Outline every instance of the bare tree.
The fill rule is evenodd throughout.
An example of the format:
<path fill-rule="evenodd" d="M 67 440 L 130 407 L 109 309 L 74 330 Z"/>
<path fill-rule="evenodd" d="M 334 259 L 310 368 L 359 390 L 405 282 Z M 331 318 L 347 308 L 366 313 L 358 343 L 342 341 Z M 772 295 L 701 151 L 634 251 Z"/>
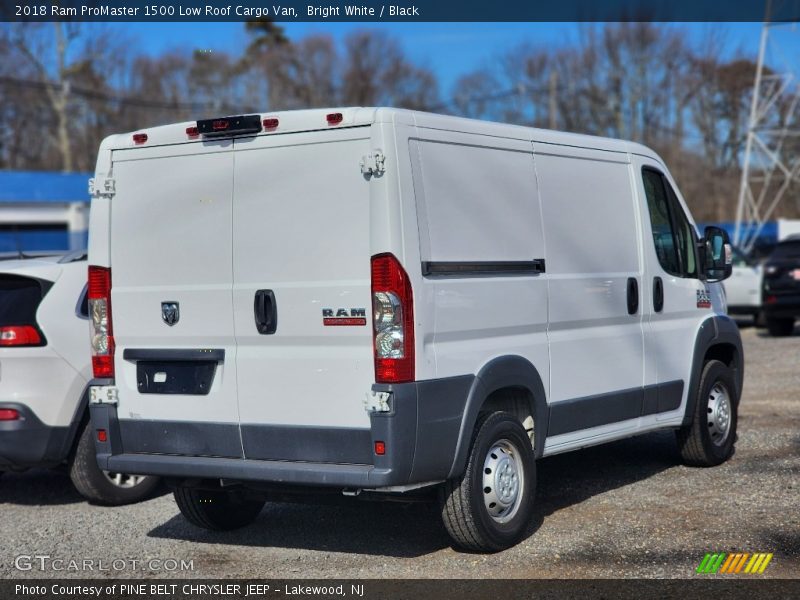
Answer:
<path fill-rule="evenodd" d="M 345 47 L 341 88 L 341 103 L 366 106 L 373 105 L 390 105 L 409 108 L 423 109 L 439 103 L 437 85 L 435 75 L 428 69 L 414 65 L 406 58 L 399 44 L 392 38 L 381 32 L 364 30 L 352 33 L 345 40 Z"/>

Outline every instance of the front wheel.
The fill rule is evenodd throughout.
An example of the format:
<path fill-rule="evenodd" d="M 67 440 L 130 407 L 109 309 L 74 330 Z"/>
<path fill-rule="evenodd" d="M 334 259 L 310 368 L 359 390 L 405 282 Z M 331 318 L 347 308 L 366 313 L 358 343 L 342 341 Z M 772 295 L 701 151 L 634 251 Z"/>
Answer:
<path fill-rule="evenodd" d="M 244 496 L 241 491 L 233 490 L 210 490 L 178 486 L 174 492 L 175 500 L 182 514 L 190 523 L 201 528 L 214 531 L 221 531 L 237 529 L 246 526 L 255 520 L 265 504 L 264 501 L 249 499 Z"/>
<path fill-rule="evenodd" d="M 702 373 L 692 421 L 689 425 L 681 428 L 675 433 L 683 462 L 691 466 L 716 466 L 727 460 L 734 453 L 738 416 L 738 398 L 736 394 L 736 387 L 732 371 L 727 365 L 717 360 L 710 360 L 705 364 Z"/>
<path fill-rule="evenodd" d="M 516 544 L 524 535 L 531 516 L 536 479 L 535 464 L 531 442 L 525 430 L 515 417 L 506 412 L 494 412 L 482 419 L 477 425 L 465 473 L 459 478 L 446 482 L 440 492 L 441 515 L 446 529 L 457 546 L 470 551 L 496 552 Z"/>

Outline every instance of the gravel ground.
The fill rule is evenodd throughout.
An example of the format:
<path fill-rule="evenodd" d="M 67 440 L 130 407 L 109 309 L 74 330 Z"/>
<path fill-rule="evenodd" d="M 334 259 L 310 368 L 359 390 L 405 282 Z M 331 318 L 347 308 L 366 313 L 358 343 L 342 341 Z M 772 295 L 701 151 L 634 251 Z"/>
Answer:
<path fill-rule="evenodd" d="M 772 339 L 752 328 L 743 328 L 747 371 L 740 411 L 738 450 L 731 461 L 714 469 L 695 469 L 679 465 L 672 433 L 658 433 L 545 459 L 538 463 L 537 511 L 527 539 L 512 549 L 491 557 L 453 551 L 435 509 L 426 505 L 386 504 L 354 501 L 343 506 L 269 504 L 254 525 L 239 531 L 219 534 L 197 530 L 182 519 L 170 494 L 165 493 L 139 505 L 116 509 L 88 505 L 72 490 L 65 474 L 50 470 L 5 475 L 0 481 L 3 542 L 0 546 L 0 577 L 123 576 L 313 578 L 531 578 L 691 577 L 706 551 L 775 552 L 765 577 L 800 577 L 800 381 L 800 328 L 792 338 Z M 173 558 L 193 561 L 193 570 L 177 573 L 160 570 L 131 571 L 19 571 L 12 566 L 17 555 L 46 555 L 64 560 L 117 559 L 144 561 Z"/>

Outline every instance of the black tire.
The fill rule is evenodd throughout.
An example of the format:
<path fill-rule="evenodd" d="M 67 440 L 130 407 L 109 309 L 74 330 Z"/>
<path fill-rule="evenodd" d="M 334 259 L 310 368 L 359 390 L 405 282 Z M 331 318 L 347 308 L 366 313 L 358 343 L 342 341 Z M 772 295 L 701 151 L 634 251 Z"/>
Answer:
<path fill-rule="evenodd" d="M 733 373 L 727 365 L 717 360 L 710 360 L 704 365 L 698 390 L 692 422 L 676 431 L 676 436 L 680 453 L 685 465 L 707 467 L 719 465 L 733 456 L 736 439 L 738 416 L 738 398 Z M 720 389 L 728 396 L 727 408 L 728 420 L 727 434 L 723 436 L 718 425 L 717 410 L 717 403 L 722 403 Z"/>
<path fill-rule="evenodd" d="M 140 479 L 125 475 L 118 477 L 119 484 L 115 484 L 98 466 L 96 458 L 96 452 L 90 424 L 85 424 L 81 430 L 74 455 L 69 466 L 69 474 L 74 486 L 81 495 L 90 501 L 98 504 L 118 506 L 138 502 L 150 496 L 159 483 L 159 477 L 147 476 Z"/>
<path fill-rule="evenodd" d="M 264 501 L 245 498 L 239 491 L 211 490 L 179 486 L 174 491 L 175 500 L 183 516 L 192 524 L 201 528 L 214 531 L 222 531 L 238 529 L 252 523 L 260 513 L 265 503 Z"/>
<path fill-rule="evenodd" d="M 509 413 L 494 412 L 481 419 L 476 426 L 465 472 L 462 477 L 447 481 L 440 490 L 441 515 L 445 527 L 457 547 L 470 551 L 487 552 L 496 552 L 512 546 L 522 539 L 530 520 L 536 483 L 535 459 L 529 437 L 519 421 Z M 489 450 L 504 442 L 511 442 L 507 457 L 516 454 L 515 466 L 522 482 L 517 489 L 518 500 L 510 506 L 508 515 L 498 515 L 501 519 L 508 518 L 506 522 L 500 522 L 489 513 L 489 508 L 485 501 L 488 487 L 484 487 L 484 471 L 486 464 L 492 464 Z M 487 477 L 496 477 L 487 468 Z"/>
<path fill-rule="evenodd" d="M 794 318 L 767 318 L 766 321 L 767 330 L 771 336 L 784 337 L 792 335 L 794 328 Z"/>

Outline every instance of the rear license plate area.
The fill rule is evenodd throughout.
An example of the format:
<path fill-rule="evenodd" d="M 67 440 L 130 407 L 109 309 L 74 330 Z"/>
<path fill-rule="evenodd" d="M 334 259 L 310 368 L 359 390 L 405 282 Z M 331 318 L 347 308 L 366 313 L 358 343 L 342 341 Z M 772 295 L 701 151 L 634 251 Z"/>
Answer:
<path fill-rule="evenodd" d="M 210 361 L 138 361 L 136 365 L 138 391 L 143 394 L 170 394 L 193 395 L 208 395 L 213 382 L 218 362 Z"/>

